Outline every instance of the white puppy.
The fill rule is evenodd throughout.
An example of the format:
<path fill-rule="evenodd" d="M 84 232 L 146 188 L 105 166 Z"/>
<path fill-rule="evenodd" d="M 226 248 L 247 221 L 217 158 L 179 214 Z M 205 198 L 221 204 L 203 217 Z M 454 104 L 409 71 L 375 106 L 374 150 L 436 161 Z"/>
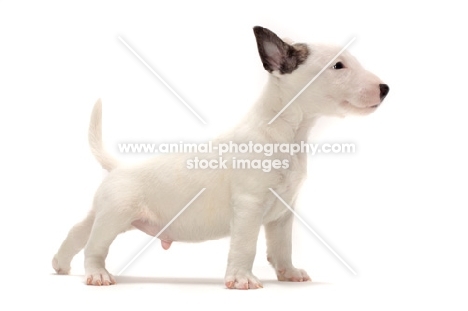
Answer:
<path fill-rule="evenodd" d="M 86 283 L 90 285 L 112 285 L 116 282 L 104 266 L 109 247 L 118 234 L 136 228 L 154 236 L 201 190 L 206 189 L 159 237 L 164 248 L 168 249 L 173 241 L 195 242 L 221 238 L 230 235 L 231 242 L 224 284 L 229 288 L 244 289 L 263 287 L 261 283 L 251 272 L 256 250 L 257 237 L 262 224 L 265 229 L 268 250 L 266 256 L 276 272 L 278 280 L 299 282 L 311 280 L 305 271 L 294 267 L 291 261 L 291 236 L 293 215 L 276 197 L 269 189 L 270 187 L 290 205 L 294 206 L 299 187 L 305 178 L 307 169 L 307 155 L 303 154 L 276 153 L 270 157 L 260 154 L 224 154 L 228 169 L 187 169 L 187 161 L 197 156 L 201 159 L 218 159 L 218 154 L 178 154 L 159 156 L 134 166 L 121 166 L 102 149 L 101 132 L 101 102 L 97 101 L 92 114 L 89 135 L 92 152 L 109 173 L 96 192 L 92 208 L 87 217 L 72 228 L 53 259 L 53 266 L 57 273 L 66 274 L 70 269 L 70 263 L 75 254 L 84 248 Z M 306 140 L 310 129 L 319 116 L 345 116 L 349 114 L 367 114 L 373 112 L 379 105 L 390 89 L 379 78 L 367 71 L 347 52 L 343 53 L 272 123 L 268 124 L 289 101 L 340 51 L 341 47 L 317 44 L 286 43 L 269 30 L 261 27 L 253 27 L 258 49 L 264 67 L 269 73 L 269 79 L 262 95 L 242 122 L 230 132 L 217 139 L 214 144 L 232 141 L 236 143 L 299 143 Z M 233 157 L 254 160 L 277 159 L 288 162 L 288 166 L 266 172 L 260 169 L 232 169 Z"/>

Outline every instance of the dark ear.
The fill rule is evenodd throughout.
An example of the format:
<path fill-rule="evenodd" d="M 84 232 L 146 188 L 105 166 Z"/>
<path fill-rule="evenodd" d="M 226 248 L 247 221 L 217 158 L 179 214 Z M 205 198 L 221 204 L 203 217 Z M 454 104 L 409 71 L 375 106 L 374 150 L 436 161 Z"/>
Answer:
<path fill-rule="evenodd" d="M 265 28 L 258 26 L 253 28 L 257 43 L 258 49 L 264 68 L 271 73 L 276 70 L 280 72 L 281 74 L 290 73 L 296 69 L 300 64 L 304 62 L 309 54 L 308 47 L 304 44 L 299 44 L 289 45 L 279 38 L 276 34 Z"/>

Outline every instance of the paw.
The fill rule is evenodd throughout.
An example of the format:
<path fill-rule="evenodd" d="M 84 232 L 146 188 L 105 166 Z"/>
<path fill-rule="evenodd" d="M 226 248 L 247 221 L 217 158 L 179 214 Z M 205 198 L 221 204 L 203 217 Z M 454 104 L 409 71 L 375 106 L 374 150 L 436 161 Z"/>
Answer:
<path fill-rule="evenodd" d="M 56 255 L 55 255 L 52 261 L 52 265 L 57 274 L 69 274 L 71 268 L 69 264 L 66 265 L 60 262 Z"/>
<path fill-rule="evenodd" d="M 301 269 L 294 268 L 291 268 L 287 269 L 279 269 L 276 271 L 278 280 L 281 281 L 298 282 L 302 282 L 311 281 L 311 279 L 305 271 Z"/>
<path fill-rule="evenodd" d="M 227 274 L 225 278 L 225 286 L 229 289 L 254 289 L 263 288 L 263 286 L 259 280 L 250 272 L 244 271 L 245 272 L 238 271 L 231 274 Z"/>
<path fill-rule="evenodd" d="M 93 269 L 90 271 L 86 273 L 86 284 L 88 285 L 103 286 L 112 285 L 116 283 L 115 280 L 111 274 L 107 272 L 107 270 L 103 268 L 96 268 L 98 269 Z"/>

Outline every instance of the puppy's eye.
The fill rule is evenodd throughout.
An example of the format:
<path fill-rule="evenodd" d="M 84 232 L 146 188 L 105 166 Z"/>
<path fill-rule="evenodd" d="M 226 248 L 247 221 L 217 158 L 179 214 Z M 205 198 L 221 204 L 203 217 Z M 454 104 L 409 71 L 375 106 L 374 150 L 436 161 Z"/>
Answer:
<path fill-rule="evenodd" d="M 341 62 L 337 62 L 333 67 L 333 69 L 337 69 L 336 70 L 345 68 L 343 63 Z"/>

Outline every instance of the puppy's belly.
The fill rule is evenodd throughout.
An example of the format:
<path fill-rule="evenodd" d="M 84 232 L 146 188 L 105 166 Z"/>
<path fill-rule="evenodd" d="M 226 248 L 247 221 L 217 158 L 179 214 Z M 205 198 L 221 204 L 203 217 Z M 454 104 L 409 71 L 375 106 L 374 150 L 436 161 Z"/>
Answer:
<path fill-rule="evenodd" d="M 152 225 L 145 221 L 140 219 L 131 223 L 134 227 L 142 231 L 151 236 L 155 236 L 159 233 L 161 229 L 158 226 Z M 161 240 L 161 244 L 162 248 L 166 250 L 169 249 L 173 241 L 167 236 L 163 236 L 164 232 L 162 232 L 162 233 L 159 237 Z"/>
<path fill-rule="evenodd" d="M 137 229 L 149 235 L 154 237 L 158 236 L 161 241 L 162 248 L 166 250 L 169 249 L 173 241 L 190 242 L 198 242 L 217 239 L 225 237 L 229 235 L 230 231 L 228 222 L 224 225 L 220 222 L 214 223 L 198 223 L 194 225 L 186 225 L 181 228 L 176 226 L 170 226 L 161 232 L 164 227 L 153 223 L 144 218 L 133 221 L 131 225 Z"/>

